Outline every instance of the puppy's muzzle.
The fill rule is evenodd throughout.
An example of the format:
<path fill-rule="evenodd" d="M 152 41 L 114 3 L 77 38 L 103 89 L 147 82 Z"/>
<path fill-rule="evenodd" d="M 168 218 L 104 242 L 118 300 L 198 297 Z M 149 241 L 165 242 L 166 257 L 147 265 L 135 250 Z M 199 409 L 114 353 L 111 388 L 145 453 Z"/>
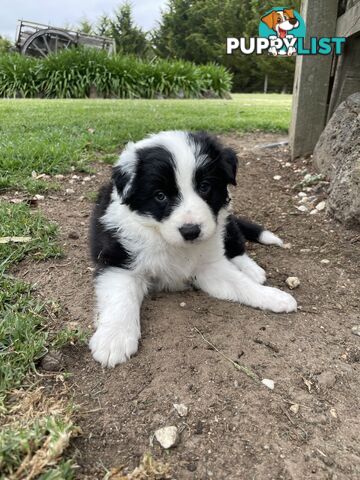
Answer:
<path fill-rule="evenodd" d="M 184 240 L 189 241 L 194 240 L 199 237 L 201 230 L 199 225 L 197 224 L 184 224 L 183 226 L 179 228 L 179 231 L 184 239 Z"/>

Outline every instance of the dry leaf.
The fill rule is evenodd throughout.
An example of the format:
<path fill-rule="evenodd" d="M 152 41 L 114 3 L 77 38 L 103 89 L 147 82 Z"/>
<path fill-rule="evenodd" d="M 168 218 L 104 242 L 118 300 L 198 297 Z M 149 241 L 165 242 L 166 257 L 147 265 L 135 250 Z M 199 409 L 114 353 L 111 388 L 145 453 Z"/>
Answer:
<path fill-rule="evenodd" d="M 27 237 L 0 237 L 0 244 L 17 243 L 27 243 L 31 241 L 31 237 Z"/>

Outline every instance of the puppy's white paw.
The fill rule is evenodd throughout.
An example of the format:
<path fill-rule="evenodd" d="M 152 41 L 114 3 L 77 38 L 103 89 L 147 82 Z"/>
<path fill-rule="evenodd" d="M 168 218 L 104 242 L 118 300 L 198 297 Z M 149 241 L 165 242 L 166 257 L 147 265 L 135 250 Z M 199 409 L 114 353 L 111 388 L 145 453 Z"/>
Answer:
<path fill-rule="evenodd" d="M 254 262 L 254 264 L 249 268 L 242 271 L 250 278 L 257 283 L 262 284 L 266 281 L 266 274 L 265 270 L 258 265 Z"/>
<path fill-rule="evenodd" d="M 270 287 L 263 287 L 261 303 L 261 308 L 265 310 L 269 310 L 276 313 L 292 312 L 297 310 L 297 303 L 295 299 L 289 294 L 278 289 Z"/>
<path fill-rule="evenodd" d="M 266 273 L 264 269 L 259 266 L 256 262 L 245 253 L 243 255 L 237 256 L 231 259 L 232 263 L 241 271 L 245 274 L 255 282 L 259 284 L 263 284 L 266 279 Z"/>
<path fill-rule="evenodd" d="M 283 245 L 283 241 L 277 236 L 273 233 L 267 230 L 265 230 L 260 234 L 259 238 L 259 242 L 262 244 L 267 245 L 276 245 L 280 247 L 284 246 Z"/>
<path fill-rule="evenodd" d="M 138 349 L 138 339 L 136 335 L 120 334 L 119 333 L 107 328 L 99 326 L 90 341 L 89 345 L 94 359 L 99 362 L 102 366 L 111 368 L 120 363 L 126 362 L 130 357 L 132 355 L 136 353 Z"/>

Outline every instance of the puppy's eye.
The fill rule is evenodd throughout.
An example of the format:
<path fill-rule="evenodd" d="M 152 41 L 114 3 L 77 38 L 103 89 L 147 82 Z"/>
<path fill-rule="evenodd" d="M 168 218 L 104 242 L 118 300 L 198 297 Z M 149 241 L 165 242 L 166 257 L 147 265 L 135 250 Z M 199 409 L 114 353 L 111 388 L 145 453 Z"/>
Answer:
<path fill-rule="evenodd" d="M 199 192 L 200 193 L 204 195 L 210 192 L 211 186 L 209 182 L 205 181 L 204 181 L 200 183 L 198 188 Z"/>
<path fill-rule="evenodd" d="M 160 191 L 159 191 L 155 193 L 155 199 L 159 202 L 161 203 L 167 200 L 167 197 L 164 192 Z"/>

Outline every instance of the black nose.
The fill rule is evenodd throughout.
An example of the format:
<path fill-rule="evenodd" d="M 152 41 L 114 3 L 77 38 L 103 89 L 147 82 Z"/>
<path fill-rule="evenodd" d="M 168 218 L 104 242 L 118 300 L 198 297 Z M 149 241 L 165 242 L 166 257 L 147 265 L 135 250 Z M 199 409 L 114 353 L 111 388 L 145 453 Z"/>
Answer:
<path fill-rule="evenodd" d="M 295 25 L 297 23 L 297 19 L 295 18 L 290 18 L 289 21 L 291 25 Z"/>
<path fill-rule="evenodd" d="M 196 239 L 199 235 L 201 230 L 199 225 L 197 224 L 184 224 L 183 226 L 178 229 L 185 240 L 192 240 Z"/>

